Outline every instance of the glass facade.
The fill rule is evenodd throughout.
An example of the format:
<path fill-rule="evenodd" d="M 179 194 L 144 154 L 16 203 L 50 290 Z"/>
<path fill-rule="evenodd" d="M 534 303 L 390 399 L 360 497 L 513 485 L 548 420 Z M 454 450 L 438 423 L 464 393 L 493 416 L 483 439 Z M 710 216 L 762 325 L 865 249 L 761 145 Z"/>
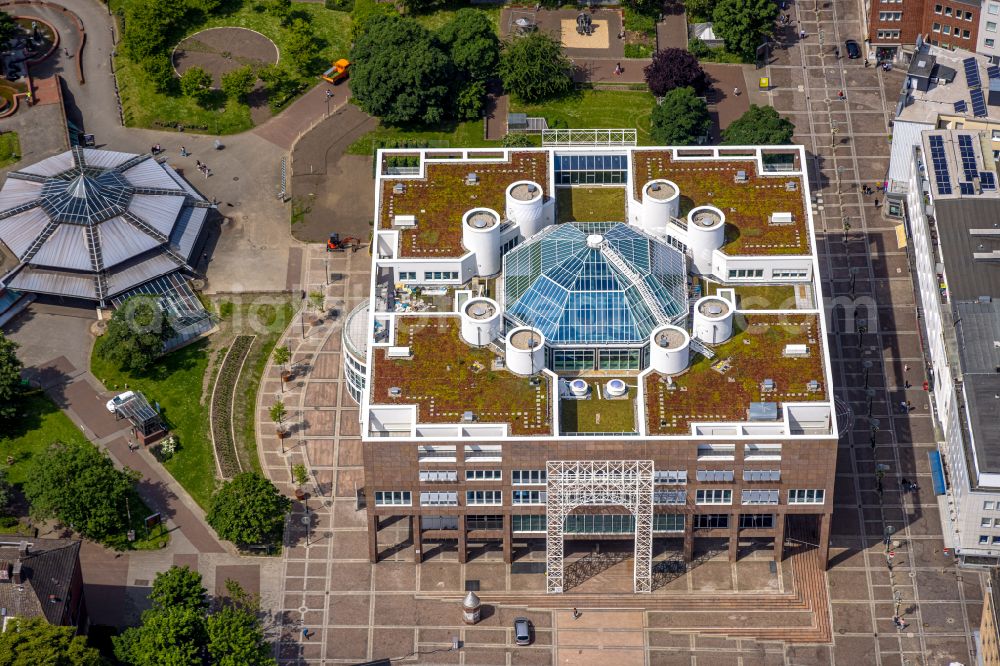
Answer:
<path fill-rule="evenodd" d="M 599 351 L 599 367 L 603 370 L 636 370 L 641 369 L 641 354 L 639 349 L 609 349 Z"/>
<path fill-rule="evenodd" d="M 590 370 L 594 369 L 595 350 L 552 350 L 552 358 L 551 367 L 554 372 L 567 371 Z"/>
<path fill-rule="evenodd" d="M 564 530 L 566 534 L 628 534 L 635 532 L 635 519 L 631 514 L 594 515 L 576 514 L 567 517 Z M 512 518 L 512 531 L 546 533 L 546 515 L 520 515 L 514 514 Z M 683 532 L 685 523 L 685 516 L 681 514 L 654 514 L 653 532 Z"/>
<path fill-rule="evenodd" d="M 627 155 L 589 155 L 556 155 L 554 161 L 555 181 L 557 185 L 596 184 L 625 184 L 627 180 L 628 159 Z"/>
<path fill-rule="evenodd" d="M 653 329 L 667 320 L 674 321 L 687 315 L 685 260 L 683 255 L 673 247 L 653 239 L 624 224 L 610 223 L 568 223 L 550 227 L 531 241 L 516 248 L 504 257 L 504 292 L 507 315 L 519 324 L 539 328 L 551 344 L 639 344 L 645 342 Z M 589 235 L 602 235 L 605 242 L 600 248 L 589 247 L 587 240 Z"/>

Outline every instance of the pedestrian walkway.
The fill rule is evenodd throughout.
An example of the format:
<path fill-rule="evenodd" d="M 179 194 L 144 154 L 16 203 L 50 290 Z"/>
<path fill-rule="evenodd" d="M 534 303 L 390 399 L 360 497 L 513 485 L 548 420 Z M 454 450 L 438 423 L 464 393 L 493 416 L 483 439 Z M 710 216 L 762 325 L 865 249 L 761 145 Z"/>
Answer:
<path fill-rule="evenodd" d="M 284 150 L 291 150 L 298 139 L 328 115 L 345 105 L 350 97 L 350 82 L 346 81 L 338 85 L 333 85 L 325 82 L 318 84 L 304 94 L 279 114 L 251 131 Z M 332 92 L 332 96 L 327 97 L 327 91 Z"/>

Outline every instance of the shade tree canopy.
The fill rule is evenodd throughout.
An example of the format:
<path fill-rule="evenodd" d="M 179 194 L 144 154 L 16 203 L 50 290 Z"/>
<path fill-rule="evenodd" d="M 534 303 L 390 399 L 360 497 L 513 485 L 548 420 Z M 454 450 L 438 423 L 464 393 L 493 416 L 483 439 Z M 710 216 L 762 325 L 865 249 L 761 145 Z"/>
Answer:
<path fill-rule="evenodd" d="M 773 107 L 765 106 L 751 105 L 749 109 L 741 116 L 730 124 L 722 133 L 722 143 L 728 145 L 782 145 L 791 143 L 795 127 L 792 122 L 781 116 Z"/>
<path fill-rule="evenodd" d="M 707 134 L 711 127 L 711 120 L 705 101 L 699 97 L 693 88 L 689 87 L 671 89 L 663 98 L 662 103 L 653 106 L 650 135 L 659 145 L 694 145 Z"/>
<path fill-rule="evenodd" d="M 42 616 L 29 619 L 11 616 L 6 624 L 5 629 L 0 635 L 0 664 L 11 666 L 37 666 L 43 664 L 47 666 L 106 666 L 106 662 L 97 650 L 88 646 L 86 636 L 76 635 L 76 627 L 50 625 Z"/>
<path fill-rule="evenodd" d="M 163 351 L 165 342 L 174 336 L 174 332 L 169 322 L 163 313 L 156 298 L 144 296 L 135 296 L 124 302 L 112 315 L 105 333 L 98 341 L 94 351 L 98 356 L 115 364 L 122 370 L 141 371 L 147 368 Z"/>
<path fill-rule="evenodd" d="M 758 47 L 773 33 L 774 23 L 779 12 L 778 4 L 773 0 L 718 0 L 713 11 L 713 29 L 716 35 L 724 41 L 727 50 L 740 55 L 747 61 L 752 60 Z"/>
<path fill-rule="evenodd" d="M 524 102 L 533 103 L 564 96 L 573 89 L 572 64 L 563 54 L 561 44 L 547 33 L 535 32 L 518 38 L 505 44 L 501 53 L 500 76 L 506 90 Z"/>
<path fill-rule="evenodd" d="M 486 13 L 473 8 L 463 8 L 456 12 L 453 19 L 437 32 L 437 36 L 443 46 L 448 52 L 457 70 L 465 75 L 468 79 L 484 81 L 496 75 L 500 58 L 500 43 L 494 29 L 492 21 Z"/>
<path fill-rule="evenodd" d="M 24 365 L 17 355 L 18 344 L 8 338 L 0 331 L 0 422 L 14 418 L 18 409 L 17 398 L 21 389 L 21 378 L 20 373 Z"/>
<path fill-rule="evenodd" d="M 211 507 L 206 517 L 207 522 L 214 528 L 220 537 L 241 545 L 275 543 L 281 539 L 285 515 L 291 509 L 291 501 L 280 493 L 271 481 L 256 473 L 242 473 L 225 482 L 213 497 Z"/>
<path fill-rule="evenodd" d="M 676 88 L 690 86 L 699 94 L 705 93 L 711 86 L 710 78 L 702 68 L 696 57 L 684 49 L 674 48 L 667 48 L 654 52 L 651 63 L 644 68 L 645 78 L 652 93 L 659 97 Z"/>

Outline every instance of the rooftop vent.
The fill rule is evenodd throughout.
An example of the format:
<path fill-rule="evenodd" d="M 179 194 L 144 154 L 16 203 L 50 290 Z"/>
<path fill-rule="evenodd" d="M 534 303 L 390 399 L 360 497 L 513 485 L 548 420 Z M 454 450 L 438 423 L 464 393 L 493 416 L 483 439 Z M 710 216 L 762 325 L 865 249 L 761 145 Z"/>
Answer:
<path fill-rule="evenodd" d="M 820 382 L 816 380 L 810 380 L 807 384 L 807 391 L 813 393 L 820 391 Z"/>
<path fill-rule="evenodd" d="M 791 192 L 797 191 L 798 185 L 796 181 L 789 181 L 785 183 L 785 190 Z"/>
<path fill-rule="evenodd" d="M 410 228 L 415 227 L 417 223 L 415 215 L 396 215 L 393 219 L 393 226 L 401 228 Z"/>
<path fill-rule="evenodd" d="M 723 308 L 720 304 L 716 303 L 708 303 L 707 306 L 708 313 L 711 315 L 718 315 L 723 313 Z"/>
<path fill-rule="evenodd" d="M 466 177 L 465 182 L 468 185 L 475 185 L 479 183 L 478 173 L 473 172 L 469 172 Z"/>
<path fill-rule="evenodd" d="M 11 577 L 13 583 L 19 585 L 23 583 L 22 567 L 22 563 L 20 559 L 19 559 L 14 562 Z"/>
<path fill-rule="evenodd" d="M 393 189 L 394 194 L 400 195 L 405 193 L 406 188 L 405 183 L 399 182 L 394 184 Z"/>
<path fill-rule="evenodd" d="M 661 189 L 661 185 L 659 183 L 655 183 L 651 185 L 650 184 L 649 190 L 653 192 L 657 192 Z"/>
<path fill-rule="evenodd" d="M 537 188 L 534 184 L 531 184 L 527 185 L 527 190 L 529 194 L 533 195 L 537 192 Z"/>
<path fill-rule="evenodd" d="M 776 382 L 772 379 L 765 379 L 761 384 L 761 388 L 762 392 L 772 392 L 776 390 Z"/>
<path fill-rule="evenodd" d="M 734 178 L 734 182 L 739 183 L 745 183 L 748 181 L 747 172 L 744 170 L 738 170 Z"/>
<path fill-rule="evenodd" d="M 978 302 L 981 304 L 987 304 L 991 303 L 992 300 L 991 296 L 987 295 L 982 295 L 978 297 Z"/>
<path fill-rule="evenodd" d="M 786 357 L 790 357 L 794 358 L 799 357 L 809 357 L 809 352 L 807 344 L 789 344 L 784 347 L 783 355 Z"/>
<path fill-rule="evenodd" d="M 464 411 L 460 420 L 464 423 L 472 423 L 476 421 L 476 417 L 473 411 Z"/>
<path fill-rule="evenodd" d="M 402 394 L 402 389 L 399 387 L 390 387 L 388 392 L 391 397 L 400 397 Z"/>
<path fill-rule="evenodd" d="M 387 349 L 386 357 L 390 359 L 407 359 L 412 357 L 411 351 L 409 346 L 392 346 Z"/>
<path fill-rule="evenodd" d="M 748 411 L 748 420 L 753 421 L 774 421 L 778 419 L 778 404 L 775 402 L 751 402 Z"/>
<path fill-rule="evenodd" d="M 794 219 L 792 212 L 773 212 L 769 219 L 769 224 L 773 226 L 784 226 L 793 224 Z"/>

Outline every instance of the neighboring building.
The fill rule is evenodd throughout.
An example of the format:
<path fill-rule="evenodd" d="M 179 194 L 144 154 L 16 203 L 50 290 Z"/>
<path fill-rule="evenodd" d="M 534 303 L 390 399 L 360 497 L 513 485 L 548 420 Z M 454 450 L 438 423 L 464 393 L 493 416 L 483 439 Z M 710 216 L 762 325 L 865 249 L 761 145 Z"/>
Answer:
<path fill-rule="evenodd" d="M 801 147 L 651 148 L 591 146 L 513 150 L 381 151 L 378 156 L 371 302 L 352 311 L 345 326 L 346 373 L 352 394 L 360 401 L 371 559 L 377 561 L 379 520 L 408 516 L 419 562 L 425 541 L 456 541 L 461 562 L 472 542 L 500 543 L 507 563 L 519 544 L 545 538 L 549 591 L 561 591 L 563 538 L 636 538 L 636 590 L 648 591 L 652 540 L 669 539 L 691 559 L 697 540 L 724 539 L 734 560 L 741 540 L 773 540 L 780 560 L 785 533 L 792 531 L 818 544 L 826 561 L 838 436 L 804 151 Z M 416 156 L 420 167 L 397 167 Z"/>
<path fill-rule="evenodd" d="M 1000 0 L 984 0 L 980 14 L 978 37 L 975 51 L 989 57 L 994 64 L 1000 62 L 1000 31 L 997 30 L 1000 23 Z"/>
<path fill-rule="evenodd" d="M 50 539 L 22 538 L 18 541 L 0 542 L 0 607 L 4 609 L 3 628 L 10 617 L 42 617 L 50 624 L 76 627 L 81 631 L 87 631 L 87 615 L 79 556 L 82 541 L 69 539 Z"/>
<path fill-rule="evenodd" d="M 921 40 L 946 49 L 976 50 L 980 34 L 981 0 L 874 0 L 865 7 L 868 13 L 868 42 L 877 62 L 900 60 L 904 50 L 912 50 Z"/>
<path fill-rule="evenodd" d="M 989 576 L 985 591 L 981 621 L 978 633 L 977 649 L 980 666 L 1000 666 L 1000 622 L 997 615 L 1000 610 L 1000 574 L 996 568 L 991 568 Z"/>
<path fill-rule="evenodd" d="M 930 130 L 922 132 L 920 144 L 911 154 L 909 180 L 906 195 L 906 218 L 914 262 L 920 320 L 924 328 L 923 344 L 939 449 L 929 454 L 935 492 L 939 497 L 944 543 L 966 564 L 995 564 L 1000 562 L 1000 299 L 1000 193 L 991 135 L 978 131 L 956 130 Z"/>
<path fill-rule="evenodd" d="M 0 191 L 0 254 L 13 255 L 13 266 L 0 277 L 0 316 L 17 302 L 23 293 L 109 307 L 118 305 L 134 294 L 157 294 L 178 335 L 167 347 L 183 342 L 211 327 L 209 318 L 183 277 L 194 273 L 192 266 L 203 247 L 208 210 L 214 207 L 166 163 L 161 163 L 148 154 L 141 155 L 79 147 L 9 173 Z"/>

